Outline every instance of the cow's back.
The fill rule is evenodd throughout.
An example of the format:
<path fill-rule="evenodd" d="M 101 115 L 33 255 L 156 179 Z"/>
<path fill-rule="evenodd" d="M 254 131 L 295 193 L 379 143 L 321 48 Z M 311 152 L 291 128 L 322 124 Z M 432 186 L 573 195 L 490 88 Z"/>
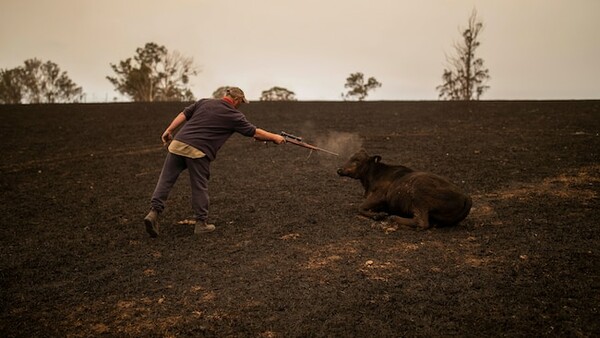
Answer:
<path fill-rule="evenodd" d="M 390 213 L 400 215 L 413 214 L 415 209 L 427 210 L 430 220 L 434 223 L 445 225 L 455 224 L 459 222 L 467 216 L 472 204 L 470 197 L 464 193 L 458 186 L 442 176 L 426 172 L 412 172 L 402 175 L 398 175 L 389 188 L 387 195 L 388 205 Z"/>

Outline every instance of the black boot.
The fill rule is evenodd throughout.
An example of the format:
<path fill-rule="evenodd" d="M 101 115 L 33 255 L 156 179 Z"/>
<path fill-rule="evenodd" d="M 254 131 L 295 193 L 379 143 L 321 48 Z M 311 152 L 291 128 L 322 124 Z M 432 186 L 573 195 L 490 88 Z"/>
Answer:
<path fill-rule="evenodd" d="M 144 221 L 144 225 L 145 223 L 146 230 L 150 236 L 150 237 L 154 238 L 158 236 L 159 232 L 158 213 L 158 212 L 153 209 L 145 216 Z"/>

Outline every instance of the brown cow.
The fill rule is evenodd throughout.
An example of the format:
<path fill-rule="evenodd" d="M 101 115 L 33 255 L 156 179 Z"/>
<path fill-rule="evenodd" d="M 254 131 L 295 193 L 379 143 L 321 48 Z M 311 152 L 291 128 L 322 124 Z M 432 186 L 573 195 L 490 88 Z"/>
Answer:
<path fill-rule="evenodd" d="M 360 214 L 378 221 L 390 215 L 389 219 L 403 225 L 427 229 L 432 224 L 440 226 L 455 225 L 467 217 L 472 205 L 472 199 L 465 194 L 454 184 L 442 177 L 431 173 L 415 171 L 409 168 L 398 165 L 394 166 L 381 163 L 381 156 L 369 156 L 366 150 L 362 149 L 353 155 L 345 165 L 337 171 L 338 175 L 359 179 L 364 187 L 366 200 L 359 207 Z"/>

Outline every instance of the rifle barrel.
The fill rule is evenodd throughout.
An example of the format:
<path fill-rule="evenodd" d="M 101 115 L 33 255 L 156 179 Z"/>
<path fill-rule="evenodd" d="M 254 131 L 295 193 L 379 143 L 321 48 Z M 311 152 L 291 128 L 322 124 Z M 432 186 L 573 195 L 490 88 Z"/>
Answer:
<path fill-rule="evenodd" d="M 332 155 L 339 156 L 339 154 L 322 148 L 315 147 L 316 149 L 317 150 L 328 153 Z"/>

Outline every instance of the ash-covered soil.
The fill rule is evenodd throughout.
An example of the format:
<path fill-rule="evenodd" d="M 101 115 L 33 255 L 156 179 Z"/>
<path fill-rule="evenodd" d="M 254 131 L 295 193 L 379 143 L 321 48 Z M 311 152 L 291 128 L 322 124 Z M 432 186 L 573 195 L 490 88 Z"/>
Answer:
<path fill-rule="evenodd" d="M 216 232 L 198 237 L 184 221 L 192 216 L 187 172 L 181 176 L 161 217 L 161 235 L 153 240 L 146 233 L 142 222 L 165 155 L 159 135 L 186 103 L 0 106 L 1 149 L 0 174 L 0 257 L 0 335 L 4 337 L 88 336 L 301 337 L 500 336 L 599 336 L 600 276 L 599 196 L 600 176 L 600 101 L 504 102 L 297 102 L 253 103 L 242 108 L 250 121 L 267 130 L 297 134 L 310 142 L 342 153 L 339 158 L 290 145 L 266 145 L 235 134 L 212 163 L 210 220 L 217 224 Z M 417 231 L 356 216 L 363 192 L 358 181 L 338 177 L 335 170 L 360 146 L 387 162 L 444 175 L 473 196 L 474 206 L 469 217 L 458 226 Z"/>

